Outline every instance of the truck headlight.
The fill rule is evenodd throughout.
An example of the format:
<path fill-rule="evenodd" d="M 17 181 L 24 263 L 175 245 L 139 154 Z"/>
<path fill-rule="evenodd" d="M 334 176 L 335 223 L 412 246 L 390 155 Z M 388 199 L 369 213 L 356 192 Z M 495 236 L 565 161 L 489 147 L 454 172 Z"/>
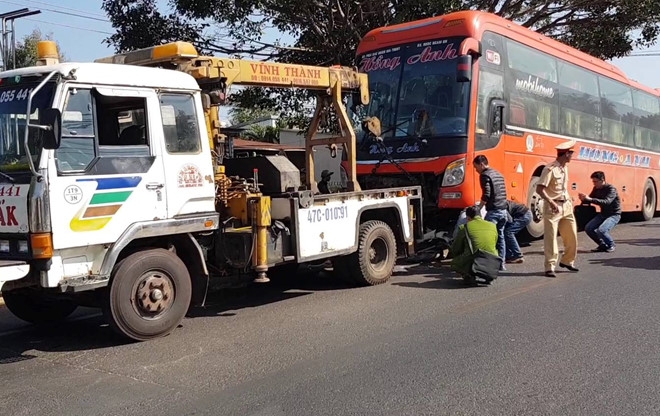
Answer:
<path fill-rule="evenodd" d="M 28 242 L 25 240 L 19 240 L 18 243 L 18 252 L 22 254 L 24 254 L 28 253 Z"/>
<path fill-rule="evenodd" d="M 5 253 L 9 253 L 10 249 L 10 245 L 8 240 L 0 240 L 0 252 Z"/>
<path fill-rule="evenodd" d="M 444 174 L 443 179 L 441 186 L 445 187 L 449 186 L 453 186 L 460 185 L 464 181 L 465 175 L 465 159 L 460 159 L 450 163 L 447 167 Z"/>

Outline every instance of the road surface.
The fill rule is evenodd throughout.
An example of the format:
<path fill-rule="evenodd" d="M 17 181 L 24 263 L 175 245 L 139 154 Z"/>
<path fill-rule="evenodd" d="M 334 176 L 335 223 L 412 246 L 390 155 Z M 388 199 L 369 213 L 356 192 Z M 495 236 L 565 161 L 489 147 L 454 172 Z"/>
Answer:
<path fill-rule="evenodd" d="M 211 295 L 207 309 L 196 309 L 171 336 L 144 343 L 129 343 L 115 337 L 95 310 L 82 310 L 67 324 L 36 330 L 11 317 L 6 309 L 0 307 L 0 415 L 248 415 L 253 416 L 334 415 L 660 415 L 660 272 L 660 218 L 650 222 L 621 224 L 613 231 L 618 244 L 616 253 L 590 253 L 593 244 L 580 232 L 579 273 L 560 272 L 555 279 L 543 277 L 541 241 L 524 248 L 526 263 L 512 266 L 490 287 L 465 288 L 444 265 L 401 267 L 390 283 L 378 287 L 350 288 L 328 277 L 297 279 L 289 284 L 276 283 L 246 290 L 224 291 Z"/>

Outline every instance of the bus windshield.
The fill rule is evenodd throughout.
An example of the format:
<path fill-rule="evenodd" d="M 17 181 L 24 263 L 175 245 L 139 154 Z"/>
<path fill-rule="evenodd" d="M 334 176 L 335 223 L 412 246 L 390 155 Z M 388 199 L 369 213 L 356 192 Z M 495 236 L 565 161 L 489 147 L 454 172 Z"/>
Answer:
<path fill-rule="evenodd" d="M 8 85 L 3 81 L 0 85 L 0 172 L 29 171 L 28 157 L 31 157 L 36 167 L 42 149 L 41 130 L 34 128 L 30 129 L 28 140 L 29 156 L 26 152 L 24 144 L 26 121 L 27 106 L 30 93 L 39 83 L 29 81 L 8 83 Z M 32 99 L 31 107 L 30 122 L 34 124 L 38 123 L 40 111 L 51 106 L 55 83 L 48 83 L 42 87 Z"/>
<path fill-rule="evenodd" d="M 368 74 L 372 99 L 366 110 L 366 116 L 375 116 L 380 119 L 382 128 L 382 137 L 385 141 L 395 138 L 434 138 L 466 136 L 469 104 L 469 83 L 457 83 L 456 77 L 458 50 L 462 38 L 450 38 L 432 41 L 420 42 L 385 49 L 368 53 L 358 57 L 360 71 Z"/>

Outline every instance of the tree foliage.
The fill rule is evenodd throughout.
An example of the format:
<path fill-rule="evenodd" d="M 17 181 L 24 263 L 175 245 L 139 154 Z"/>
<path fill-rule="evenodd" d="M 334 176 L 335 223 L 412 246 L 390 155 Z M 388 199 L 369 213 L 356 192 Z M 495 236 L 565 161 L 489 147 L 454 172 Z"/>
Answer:
<path fill-rule="evenodd" d="M 253 125 L 246 131 L 241 134 L 241 137 L 247 140 L 269 143 L 273 143 L 280 144 L 280 139 L 279 137 L 280 133 L 280 129 L 277 127 L 267 126 Z"/>
<path fill-rule="evenodd" d="M 191 21 L 180 16 L 175 13 L 163 14 L 158 8 L 156 0 L 103 0 L 102 9 L 107 13 L 116 32 L 104 41 L 108 44 L 115 47 L 116 52 L 120 53 L 179 40 L 191 42 L 203 51 L 204 41 L 204 30 L 208 27 L 208 23 Z"/>
<path fill-rule="evenodd" d="M 660 4 L 657 0 L 363 0 L 170 0 L 171 15 L 161 14 L 157 9 L 155 0 L 103 0 L 103 6 L 118 32 L 106 40 L 120 52 L 176 39 L 190 41 L 203 50 L 288 62 L 318 65 L 353 65 L 356 47 L 362 37 L 372 28 L 439 15 L 457 10 L 472 9 L 492 12 L 571 45 L 585 52 L 604 59 L 624 56 L 636 46 L 643 47 L 654 44 L 659 34 Z M 302 91 L 282 90 L 277 97 L 272 89 L 248 88 L 233 96 L 234 101 L 240 106 L 263 108 L 287 114 L 299 114 L 307 96 Z M 284 34 L 292 40 L 286 46 L 283 39 L 269 40 L 264 36 L 268 30 Z M 205 28 L 216 28 L 216 33 L 204 33 Z"/>
<path fill-rule="evenodd" d="M 230 120 L 231 125 L 235 125 L 239 124 L 246 123 L 259 119 L 272 116 L 272 112 L 270 110 L 261 108 L 248 108 L 234 107 L 229 110 Z"/>

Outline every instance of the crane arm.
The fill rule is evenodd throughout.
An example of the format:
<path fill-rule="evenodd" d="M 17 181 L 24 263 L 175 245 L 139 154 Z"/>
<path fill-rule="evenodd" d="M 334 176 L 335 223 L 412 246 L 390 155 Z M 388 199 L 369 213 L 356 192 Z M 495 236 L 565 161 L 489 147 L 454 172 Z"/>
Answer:
<path fill-rule="evenodd" d="M 140 66 L 156 66 L 173 68 L 191 75 L 202 85 L 210 83 L 222 82 L 228 87 L 235 84 L 241 85 L 280 88 L 301 88 L 313 90 L 326 90 L 340 83 L 342 90 L 359 91 L 362 103 L 366 105 L 369 100 L 367 75 L 358 73 L 355 69 L 337 66 L 325 67 L 284 63 L 257 61 L 209 56 L 200 56 L 192 44 L 180 41 L 129 52 L 95 60 L 101 63 L 128 64 Z"/>
<path fill-rule="evenodd" d="M 195 78 L 205 96 L 204 104 L 207 127 L 211 149 L 215 150 L 224 140 L 224 136 L 220 133 L 220 122 L 217 111 L 209 111 L 214 107 L 224 104 L 228 88 L 232 85 L 239 85 L 278 88 L 300 88 L 318 91 L 317 106 L 306 139 L 306 183 L 315 189 L 313 147 L 326 144 L 336 156 L 337 145 L 343 145 L 346 152 L 348 184 L 349 191 L 359 190 L 356 175 L 356 137 L 351 121 L 343 104 L 343 92 L 350 91 L 365 105 L 369 102 L 368 76 L 352 68 L 337 66 L 326 67 L 257 61 L 209 56 L 200 56 L 192 44 L 185 42 L 173 42 L 167 44 L 151 47 L 95 60 L 94 62 L 168 68 L 188 73 Z M 314 137 L 327 106 L 335 109 L 341 130 L 341 136 L 319 139 Z"/>

